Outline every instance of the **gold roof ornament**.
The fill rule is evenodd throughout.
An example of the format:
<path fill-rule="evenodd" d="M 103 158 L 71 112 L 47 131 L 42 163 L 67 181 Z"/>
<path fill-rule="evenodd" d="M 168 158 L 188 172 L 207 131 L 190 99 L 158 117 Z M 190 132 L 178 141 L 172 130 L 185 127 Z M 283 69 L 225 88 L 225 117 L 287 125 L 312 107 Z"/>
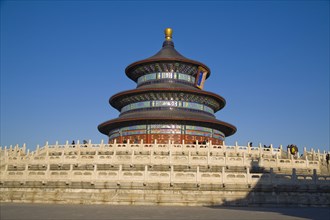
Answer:
<path fill-rule="evenodd" d="M 165 39 L 168 41 L 171 41 L 172 40 L 172 36 L 173 30 L 170 28 L 166 28 L 164 31 L 165 35 Z"/>

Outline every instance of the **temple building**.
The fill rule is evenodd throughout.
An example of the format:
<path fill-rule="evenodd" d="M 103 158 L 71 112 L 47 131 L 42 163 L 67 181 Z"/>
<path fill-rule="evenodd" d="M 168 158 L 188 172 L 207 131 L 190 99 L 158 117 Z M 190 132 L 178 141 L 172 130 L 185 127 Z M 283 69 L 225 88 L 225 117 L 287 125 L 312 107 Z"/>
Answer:
<path fill-rule="evenodd" d="M 132 80 L 137 83 L 136 89 L 121 92 L 112 96 L 109 101 L 110 105 L 118 110 L 120 114 L 118 118 L 107 121 L 98 126 L 99 131 L 109 137 L 109 143 L 142 143 L 173 143 L 179 144 L 184 143 L 188 144 L 197 143 L 210 143 L 221 145 L 227 136 L 233 135 L 236 131 L 236 127 L 228 123 L 216 119 L 215 113 L 223 108 L 226 102 L 224 98 L 216 94 L 204 90 L 204 82 L 209 78 L 211 71 L 205 64 L 187 58 L 183 56 L 175 49 L 172 37 L 172 29 L 168 28 L 165 31 L 165 40 L 160 51 L 153 56 L 133 63 L 128 66 L 125 71 L 127 76 Z"/>

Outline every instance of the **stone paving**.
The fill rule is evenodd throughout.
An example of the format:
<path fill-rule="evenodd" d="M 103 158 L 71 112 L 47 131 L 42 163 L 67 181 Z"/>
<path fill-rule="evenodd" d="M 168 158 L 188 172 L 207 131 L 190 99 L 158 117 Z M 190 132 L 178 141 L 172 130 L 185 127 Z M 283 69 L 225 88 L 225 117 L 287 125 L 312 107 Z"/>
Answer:
<path fill-rule="evenodd" d="M 125 220 L 171 220 L 190 220 L 227 219 L 231 220 L 235 219 L 246 220 L 252 219 L 256 220 L 271 219 L 277 220 L 302 219 L 308 219 L 323 220 L 330 219 L 330 208 L 296 207 L 209 207 L 194 207 L 172 206 L 141 206 L 87 205 L 48 204 L 7 203 L 1 203 L 0 210 L 0 219 L 5 220 L 52 220 L 56 219 L 61 220 L 85 220 L 89 219 L 100 220 L 104 219 Z"/>

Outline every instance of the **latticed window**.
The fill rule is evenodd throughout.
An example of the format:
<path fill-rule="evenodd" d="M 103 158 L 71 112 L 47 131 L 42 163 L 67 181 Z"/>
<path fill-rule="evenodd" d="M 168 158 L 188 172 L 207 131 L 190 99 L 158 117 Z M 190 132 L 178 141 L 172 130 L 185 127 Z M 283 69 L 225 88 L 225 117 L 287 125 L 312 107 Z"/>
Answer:
<path fill-rule="evenodd" d="M 145 82 L 154 80 L 159 79 L 172 79 L 189 82 L 189 83 L 193 84 L 195 81 L 195 77 L 191 76 L 190 75 L 176 72 L 160 72 L 156 73 L 152 73 L 144 75 L 139 77 L 137 81 L 138 85 Z"/>
<path fill-rule="evenodd" d="M 157 101 L 146 101 L 133 103 L 125 106 L 121 109 L 121 113 L 126 112 L 130 110 L 153 107 L 176 107 L 188 109 L 204 111 L 209 113 L 214 114 L 214 110 L 211 108 L 205 105 L 193 102 L 178 101 L 170 100 L 161 101 L 155 100 Z"/>

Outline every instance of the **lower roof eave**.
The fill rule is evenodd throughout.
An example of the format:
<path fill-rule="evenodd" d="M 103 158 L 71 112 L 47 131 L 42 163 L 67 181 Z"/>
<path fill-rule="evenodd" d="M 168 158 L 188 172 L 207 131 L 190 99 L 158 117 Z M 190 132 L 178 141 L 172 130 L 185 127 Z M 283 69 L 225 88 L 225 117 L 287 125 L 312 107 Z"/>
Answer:
<path fill-rule="evenodd" d="M 224 133 L 226 137 L 230 136 L 236 133 L 237 129 L 235 126 L 228 123 L 216 119 L 210 120 L 202 120 L 194 118 L 115 118 L 117 119 L 110 120 L 103 123 L 98 126 L 98 130 L 102 133 L 106 135 L 108 135 L 111 130 L 116 129 L 121 127 L 130 126 L 146 123 L 155 123 L 159 122 L 168 121 L 180 122 L 185 124 L 189 124 L 209 127 L 215 129 L 216 129 Z"/>

